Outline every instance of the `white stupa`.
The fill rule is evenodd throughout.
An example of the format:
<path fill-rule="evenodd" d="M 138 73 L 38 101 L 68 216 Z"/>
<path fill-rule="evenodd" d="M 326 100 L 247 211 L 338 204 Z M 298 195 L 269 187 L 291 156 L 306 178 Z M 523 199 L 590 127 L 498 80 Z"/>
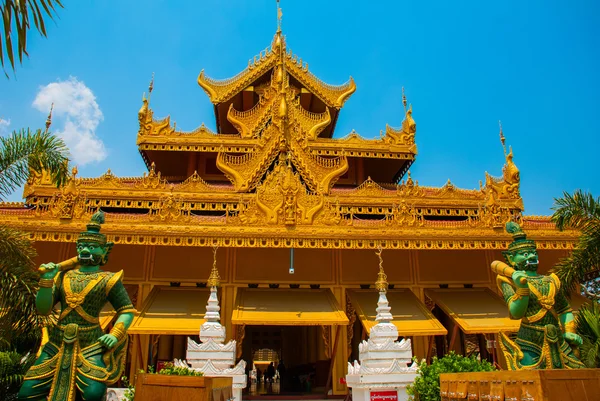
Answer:
<path fill-rule="evenodd" d="M 200 371 L 207 377 L 222 376 L 233 377 L 233 397 L 235 401 L 242 401 L 242 390 L 246 387 L 247 379 L 245 372 L 246 362 L 242 360 L 235 366 L 236 354 L 236 341 L 233 340 L 224 345 L 226 334 L 225 328 L 220 322 L 220 308 L 217 295 L 217 289 L 220 283 L 220 279 L 216 264 L 216 249 L 215 247 L 213 268 L 207 284 L 210 288 L 210 294 L 208 300 L 205 317 L 205 321 L 200 328 L 200 345 L 189 337 L 186 357 L 186 361 L 175 360 L 175 366 L 185 366 Z"/>
<path fill-rule="evenodd" d="M 356 401 L 404 401 L 409 399 L 406 391 L 406 386 L 414 382 L 417 374 L 417 367 L 412 361 L 411 341 L 408 339 L 398 342 L 398 330 L 392 322 L 393 318 L 386 295 L 387 287 L 387 278 L 382 267 L 381 250 L 379 250 L 380 267 L 376 287 L 379 291 L 379 295 L 376 319 L 378 323 L 371 328 L 370 338 L 359 345 L 359 354 L 360 364 L 357 360 L 352 364 L 348 363 L 348 373 L 346 377 L 347 386 L 352 389 L 352 398 Z"/>

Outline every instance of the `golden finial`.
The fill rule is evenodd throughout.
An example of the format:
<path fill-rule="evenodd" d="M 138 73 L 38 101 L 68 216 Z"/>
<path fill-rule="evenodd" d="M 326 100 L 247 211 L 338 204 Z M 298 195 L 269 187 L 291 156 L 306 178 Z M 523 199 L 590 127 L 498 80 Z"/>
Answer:
<path fill-rule="evenodd" d="M 278 33 L 281 32 L 282 16 L 282 10 L 279 5 L 280 1 L 281 0 L 276 0 L 277 8 L 277 30 Z"/>
<path fill-rule="evenodd" d="M 148 89 L 148 101 L 150 100 L 151 94 L 153 90 L 154 86 L 154 73 L 153 71 L 152 76 L 151 81 L 150 81 Z"/>
<path fill-rule="evenodd" d="M 72 178 L 75 179 L 78 173 L 77 165 L 76 167 L 75 165 L 72 169 Z"/>
<path fill-rule="evenodd" d="M 407 100 L 405 94 L 404 87 L 402 87 L 402 101 L 404 108 L 405 113 L 406 115 L 407 107 Z"/>
<path fill-rule="evenodd" d="M 47 133 L 51 125 L 52 121 L 52 115 L 54 103 L 52 103 L 51 106 L 47 119 L 45 125 L 46 129 L 45 132 Z"/>
<path fill-rule="evenodd" d="M 505 138 L 503 133 L 502 124 L 500 120 L 499 121 L 499 130 L 500 140 L 503 147 L 504 154 L 506 157 L 507 153 L 505 143 Z"/>
<path fill-rule="evenodd" d="M 379 245 L 376 255 L 378 256 L 379 262 L 379 267 L 378 278 L 375 284 L 375 288 L 379 291 L 382 292 L 386 292 L 388 287 L 387 276 L 384 271 L 383 266 L 382 251 L 382 247 L 383 246 Z"/>
<path fill-rule="evenodd" d="M 220 276 L 217 267 L 217 258 L 216 258 L 218 247 L 216 246 L 214 247 L 213 248 L 213 266 L 207 283 L 208 287 L 212 288 L 213 287 L 218 287 L 220 284 Z"/>

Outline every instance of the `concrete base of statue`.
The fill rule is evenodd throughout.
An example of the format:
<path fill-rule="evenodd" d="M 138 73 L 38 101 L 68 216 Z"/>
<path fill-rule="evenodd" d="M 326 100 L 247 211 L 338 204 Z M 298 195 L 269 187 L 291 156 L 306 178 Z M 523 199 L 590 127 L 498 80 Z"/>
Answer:
<path fill-rule="evenodd" d="M 392 318 L 385 293 L 381 291 L 377 310 L 378 314 L 377 319 L 379 323 L 372 327 L 369 340 L 362 342 L 359 346 L 359 358 L 361 362 L 356 361 L 352 364 L 348 363 L 348 373 L 346 377 L 347 386 L 352 389 L 352 397 L 354 401 L 405 401 L 409 399 L 406 390 L 406 386 L 413 383 L 417 375 L 416 366 L 412 361 L 411 341 L 407 339 L 397 342 L 398 332 L 396 326 L 390 322 Z"/>
<path fill-rule="evenodd" d="M 125 396 L 125 391 L 128 389 L 124 388 L 108 388 L 107 391 L 107 396 L 106 401 L 122 401 L 126 399 Z"/>

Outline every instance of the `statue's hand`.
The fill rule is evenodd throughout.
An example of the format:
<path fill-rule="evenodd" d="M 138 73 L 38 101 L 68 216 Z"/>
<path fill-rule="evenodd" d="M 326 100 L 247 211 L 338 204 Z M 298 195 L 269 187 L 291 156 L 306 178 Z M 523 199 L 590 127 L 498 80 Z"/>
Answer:
<path fill-rule="evenodd" d="M 42 264 L 38 269 L 38 270 L 41 274 L 41 278 L 48 279 L 52 279 L 59 273 L 60 269 L 60 265 L 55 263 L 45 263 L 47 264 Z"/>
<path fill-rule="evenodd" d="M 116 345 L 118 341 L 116 337 L 110 334 L 105 334 L 99 338 L 99 342 L 103 345 L 108 349 L 112 348 Z"/>
<path fill-rule="evenodd" d="M 521 288 L 528 288 L 527 280 L 527 276 L 526 272 L 522 271 L 515 271 L 512 275 L 512 279 L 516 287 Z M 520 281 L 524 281 L 524 284 L 520 283 L 522 282 Z M 525 278 L 525 280 L 522 280 L 522 278 Z"/>
<path fill-rule="evenodd" d="M 582 339 L 578 334 L 574 333 L 564 333 L 564 339 L 570 344 L 578 346 L 581 346 L 583 341 L 582 340 Z"/>

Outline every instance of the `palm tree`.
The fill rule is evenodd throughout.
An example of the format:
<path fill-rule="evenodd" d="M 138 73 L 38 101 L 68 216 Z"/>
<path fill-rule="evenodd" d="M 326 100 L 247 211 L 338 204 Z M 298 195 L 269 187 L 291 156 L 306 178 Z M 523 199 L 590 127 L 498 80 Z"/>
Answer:
<path fill-rule="evenodd" d="M 21 63 L 24 55 L 28 55 L 26 46 L 27 42 L 27 34 L 30 28 L 32 19 L 35 27 L 40 34 L 46 37 L 45 19 L 53 19 L 57 7 L 62 8 L 61 0 L 0 0 L 0 14 L 3 26 L 2 33 L 0 37 L 0 66 L 5 67 L 4 51 L 13 70 L 15 69 L 15 52 L 13 38 L 16 35 L 16 53 Z M 13 28 L 15 31 L 15 35 L 13 35 Z"/>
<path fill-rule="evenodd" d="M 576 321 L 578 334 L 582 337 L 583 343 L 579 348 L 581 361 L 585 364 L 587 368 L 596 368 L 600 367 L 600 305 L 596 302 L 591 301 L 585 304 L 579 309 Z"/>
<path fill-rule="evenodd" d="M 35 297 L 39 276 L 35 270 L 33 261 L 36 253 L 26 234 L 5 226 L 0 226 L 0 287 L 2 295 L 0 300 L 0 393 L 3 399 L 8 399 L 4 392 L 14 393 L 14 389 L 19 387 L 22 376 L 33 361 L 31 357 L 41 338 L 41 327 L 47 322 L 46 318 L 37 314 L 35 303 Z M 60 187 L 69 179 L 68 170 L 68 150 L 62 139 L 56 137 L 47 131 L 22 130 L 0 139 L 0 199 L 4 199 L 15 190 L 24 184 L 32 173 L 37 174 L 48 173 Z"/>
<path fill-rule="evenodd" d="M 554 212 L 552 220 L 560 231 L 568 228 L 579 230 L 581 234 L 577 246 L 569 257 L 562 260 L 554 268 L 561 281 L 566 293 L 571 293 L 578 290 L 578 286 L 582 283 L 584 291 L 589 298 L 596 300 L 600 298 L 597 280 L 600 274 L 600 198 L 595 198 L 589 193 L 578 190 L 571 194 L 565 192 L 562 198 L 556 199 L 553 208 Z"/>
<path fill-rule="evenodd" d="M 22 354 L 14 351 L 9 351 L 7 352 L 0 352 L 0 376 L 2 384 L 0 387 L 0 399 L 7 401 L 16 400 L 16 395 L 21 385 L 24 375 L 35 360 L 35 354 L 31 354 L 24 357 Z"/>

